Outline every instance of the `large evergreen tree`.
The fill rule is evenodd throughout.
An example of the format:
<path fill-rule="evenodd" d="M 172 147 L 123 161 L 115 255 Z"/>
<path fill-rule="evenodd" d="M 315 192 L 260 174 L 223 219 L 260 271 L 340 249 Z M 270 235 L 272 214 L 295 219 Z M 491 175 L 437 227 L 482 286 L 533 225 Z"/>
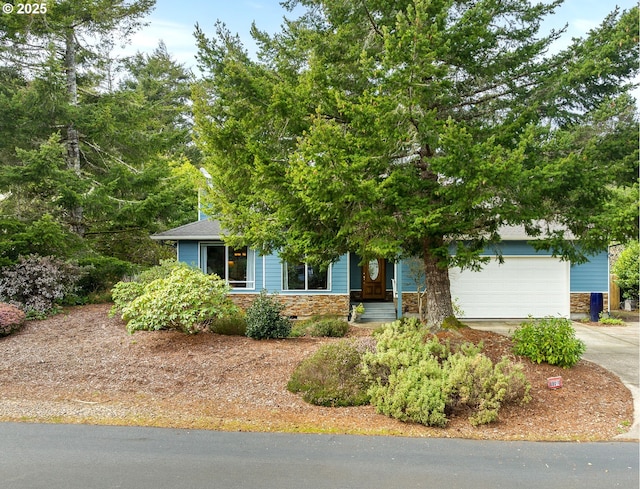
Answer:
<path fill-rule="evenodd" d="M 46 14 L 0 16 L 0 134 L 0 229 L 0 259 L 15 260 L 19 254 L 47 251 L 33 244 L 41 241 L 44 232 L 48 232 L 51 253 L 72 256 L 83 250 L 144 262 L 153 261 L 154 244 L 148 239 L 148 234 L 193 219 L 195 205 L 194 168 L 188 160 L 198 158 L 190 142 L 190 72 L 172 59 L 163 44 L 151 54 L 140 54 L 125 60 L 112 59 L 107 48 L 126 41 L 152 7 L 154 0 L 123 1 L 119 0 L 63 0 L 48 4 Z"/>
<path fill-rule="evenodd" d="M 638 69 L 638 11 L 614 12 L 584 40 L 577 40 L 559 54 L 549 55 L 550 44 L 562 37 L 563 31 L 540 35 L 540 24 L 561 2 L 533 4 L 526 0 L 290 0 L 286 5 L 307 7 L 306 14 L 294 21 L 286 21 L 281 32 L 271 37 L 254 27 L 252 33 L 260 47 L 257 60 L 250 58 L 239 41 L 220 24 L 213 40 L 197 30 L 200 66 L 210 74 L 200 87 L 195 101 L 197 132 L 214 180 L 210 203 L 214 215 L 220 218 L 232 241 L 243 241 L 264 251 L 279 250 L 284 256 L 327 264 L 349 250 L 366 257 L 422 256 L 427 274 L 427 323 L 435 328 L 452 314 L 448 267 L 481 267 L 480 251 L 499 241 L 502 225 L 523 223 L 531 234 L 546 238 L 537 242 L 566 257 L 582 258 L 564 231 L 584 239 L 582 251 L 605 244 L 608 232 L 592 233 L 593 217 L 603 209 L 613 183 L 605 162 L 591 151 L 579 151 L 616 130 L 601 124 L 596 132 L 578 129 L 597 119 L 604 105 L 618 104 L 617 96 L 629 90 L 629 79 Z"/>

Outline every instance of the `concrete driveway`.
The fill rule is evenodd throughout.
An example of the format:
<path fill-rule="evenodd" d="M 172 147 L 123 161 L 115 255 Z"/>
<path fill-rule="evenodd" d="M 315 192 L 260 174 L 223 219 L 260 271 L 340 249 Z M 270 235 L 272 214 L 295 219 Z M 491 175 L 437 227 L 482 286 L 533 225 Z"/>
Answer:
<path fill-rule="evenodd" d="M 632 321 L 623 326 L 592 326 L 574 322 L 577 337 L 586 343 L 586 351 L 583 358 L 599 365 L 616 374 L 631 392 L 634 400 L 634 422 L 629 432 L 619 436 L 618 438 L 640 440 L 640 344 L 639 340 L 640 322 Z M 509 336 L 520 324 L 521 320 L 485 320 L 479 321 L 468 320 L 464 323 L 475 329 L 491 331 Z"/>

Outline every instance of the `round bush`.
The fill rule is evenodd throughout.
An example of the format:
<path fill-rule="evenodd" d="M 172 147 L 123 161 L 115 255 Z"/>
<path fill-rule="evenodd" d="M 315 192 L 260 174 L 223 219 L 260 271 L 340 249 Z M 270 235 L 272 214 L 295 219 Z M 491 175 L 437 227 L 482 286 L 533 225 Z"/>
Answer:
<path fill-rule="evenodd" d="M 65 297 L 75 292 L 77 282 L 82 274 L 82 270 L 77 265 L 63 261 L 54 257 L 45 257 L 34 255 L 26 257 L 20 257 L 18 263 L 0 269 L 0 298 L 7 303 L 15 305 L 24 311 L 30 317 L 43 317 L 56 310 Z"/>
<path fill-rule="evenodd" d="M 344 337 L 348 331 L 349 327 L 348 323 L 346 321 L 339 319 L 326 318 L 314 322 L 309 329 L 309 333 L 311 336 L 322 337 Z"/>
<path fill-rule="evenodd" d="M 284 338 L 288 337 L 291 331 L 291 321 L 280 313 L 285 307 L 273 297 L 269 296 L 264 289 L 259 296 L 255 299 L 246 311 L 246 336 L 255 339 L 269 339 Z"/>
<path fill-rule="evenodd" d="M 20 329 L 26 320 L 26 316 L 24 312 L 17 307 L 6 303 L 0 303 L 0 336 L 6 336 Z"/>
<path fill-rule="evenodd" d="M 423 330 L 416 321 L 396 321 L 387 325 L 376 334 L 376 349 L 363 354 L 364 370 L 371 382 L 368 392 L 373 406 L 381 413 L 405 421 L 416 422 L 431 426 L 445 426 L 450 413 L 456 411 L 470 412 L 469 421 L 475 425 L 497 421 L 499 410 L 504 403 L 529 402 L 529 385 L 520 366 L 505 359 L 494 365 L 490 358 L 481 353 L 481 346 L 468 343 L 453 345 L 448 342 L 441 343 L 437 337 L 425 337 Z"/>
<path fill-rule="evenodd" d="M 127 322 L 127 328 L 130 333 L 140 330 L 176 329 L 188 333 L 194 333 L 207 329 L 214 319 L 232 315 L 237 312 L 237 308 L 228 297 L 229 287 L 225 282 L 215 275 L 206 275 L 197 269 L 186 267 L 177 267 L 165 278 L 159 278 L 145 285 L 135 282 L 119 283 L 114 289 L 113 293 L 117 308 L 122 312 L 122 319 Z"/>
<path fill-rule="evenodd" d="M 367 393 L 368 383 L 362 369 L 362 355 L 358 346 L 353 341 L 344 340 L 334 343 L 330 343 L 322 346 L 312 355 L 300 363 L 293 373 L 287 387 L 289 391 L 296 393 L 302 392 L 302 396 L 305 401 L 315 405 L 334 407 L 339 406 L 354 406 L 368 404 L 369 398 Z"/>
<path fill-rule="evenodd" d="M 570 320 L 563 318 L 545 318 L 530 322 L 525 322 L 513 332 L 513 350 L 516 355 L 526 356 L 534 362 L 539 363 L 545 362 L 551 365 L 557 365 L 564 368 L 572 367 L 579 361 L 586 348 L 585 343 L 575 337 L 575 331 Z"/>

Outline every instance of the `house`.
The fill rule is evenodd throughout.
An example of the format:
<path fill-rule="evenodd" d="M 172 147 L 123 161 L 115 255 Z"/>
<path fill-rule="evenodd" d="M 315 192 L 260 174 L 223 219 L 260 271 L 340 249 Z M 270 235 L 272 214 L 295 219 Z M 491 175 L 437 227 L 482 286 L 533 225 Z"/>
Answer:
<path fill-rule="evenodd" d="M 285 305 L 285 314 L 301 318 L 317 314 L 347 315 L 351 304 L 363 302 L 367 311 L 378 311 L 382 320 L 417 312 L 417 289 L 410 261 L 392 261 L 380 259 L 361 264 L 361 259 L 355 252 L 344 255 L 324 272 L 304 263 L 285 263 L 276 255 L 262 255 L 250 248 L 233 248 L 224 244 L 220 222 L 207 218 L 151 236 L 153 240 L 175 241 L 178 261 L 189 263 L 208 273 L 216 273 L 232 286 L 231 298 L 241 307 L 246 308 L 263 289 L 278 296 Z M 452 297 L 461 309 L 463 318 L 517 318 L 553 316 L 582 317 L 589 314 L 591 293 L 603 293 L 604 309 L 608 310 L 609 264 L 606 250 L 593 256 L 587 263 L 576 265 L 553 257 L 547 252 L 537 252 L 529 243 L 523 228 L 506 228 L 502 233 L 501 252 L 504 260 L 501 265 L 494 257 L 480 272 L 450 270 Z"/>

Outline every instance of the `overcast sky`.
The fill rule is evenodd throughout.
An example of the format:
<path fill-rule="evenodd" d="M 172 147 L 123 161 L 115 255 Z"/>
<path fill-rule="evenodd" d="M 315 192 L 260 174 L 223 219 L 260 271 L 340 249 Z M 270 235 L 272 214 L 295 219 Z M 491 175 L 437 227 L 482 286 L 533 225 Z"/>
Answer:
<path fill-rule="evenodd" d="M 193 34 L 195 24 L 199 23 L 201 27 L 209 37 L 213 34 L 216 20 L 222 20 L 232 32 L 239 34 L 249 52 L 256 50 L 249 33 L 251 24 L 254 20 L 259 29 L 273 33 L 278 31 L 284 15 L 290 15 L 280 5 L 280 0 L 157 0 L 155 9 L 148 19 L 149 25 L 135 35 L 127 51 L 152 51 L 162 39 L 168 50 L 176 60 L 189 66 L 194 66 L 195 44 Z M 545 24 L 546 29 L 561 27 L 568 23 L 567 42 L 573 37 L 583 37 L 591 29 L 600 24 L 607 14 L 617 6 L 627 10 L 637 4 L 636 0 L 567 0 Z"/>

